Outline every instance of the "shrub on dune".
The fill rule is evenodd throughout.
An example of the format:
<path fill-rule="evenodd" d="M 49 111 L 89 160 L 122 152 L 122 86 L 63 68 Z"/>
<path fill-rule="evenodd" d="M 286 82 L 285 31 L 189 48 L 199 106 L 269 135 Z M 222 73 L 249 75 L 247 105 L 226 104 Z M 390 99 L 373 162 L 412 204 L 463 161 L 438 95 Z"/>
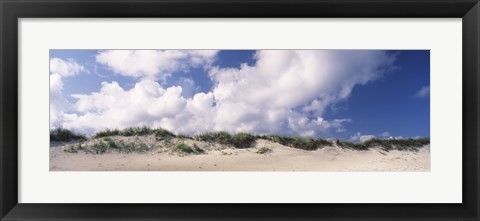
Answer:
<path fill-rule="evenodd" d="M 223 131 L 203 133 L 192 137 L 183 134 L 177 135 L 165 129 L 160 128 L 152 129 L 145 127 L 132 127 L 121 130 L 115 129 L 107 129 L 96 133 L 92 138 L 102 138 L 104 139 L 94 144 L 89 148 L 71 148 L 66 151 L 76 152 L 83 150 L 99 154 L 105 153 L 109 149 L 127 153 L 132 152 L 145 152 L 151 149 L 144 143 L 126 143 L 123 141 L 113 140 L 110 136 L 142 136 L 153 135 L 157 141 L 163 141 L 165 145 L 173 148 L 178 152 L 183 152 L 187 154 L 194 153 L 201 153 L 205 150 L 199 148 L 195 143 L 192 147 L 185 144 L 175 144 L 173 137 L 179 140 L 192 139 L 205 142 L 214 143 L 236 148 L 249 148 L 253 147 L 257 139 L 263 139 L 293 148 L 307 150 L 311 151 L 335 144 L 342 148 L 363 151 L 372 148 L 379 148 L 385 151 L 395 150 L 410 151 L 418 151 L 418 148 L 430 144 L 430 138 L 386 139 L 381 139 L 375 138 L 362 142 L 355 143 L 348 141 L 342 141 L 338 139 L 331 141 L 319 138 L 296 137 L 276 135 L 254 135 L 243 132 L 233 134 Z M 85 136 L 73 133 L 72 131 L 58 128 L 50 131 L 50 140 L 67 142 L 70 141 L 83 141 L 87 139 Z"/>
<path fill-rule="evenodd" d="M 153 132 L 154 135 L 157 140 L 165 140 L 170 139 L 175 137 L 175 134 L 167 130 L 160 128 L 156 129 Z"/>
<path fill-rule="evenodd" d="M 395 150 L 414 151 L 418 151 L 418 148 L 422 147 L 426 145 L 431 144 L 429 138 L 421 138 L 415 139 L 411 138 L 405 139 L 382 139 L 375 138 L 362 142 L 358 143 L 354 143 L 346 141 L 342 141 L 336 140 L 337 145 L 343 148 L 358 150 L 367 150 L 374 147 L 378 147 L 383 150 L 389 152 L 387 151 Z"/>
<path fill-rule="evenodd" d="M 99 138 L 111 136 L 116 136 L 120 135 L 120 130 L 116 129 L 111 130 L 109 129 L 101 131 L 100 131 L 95 134 L 94 137 L 95 138 Z"/>
<path fill-rule="evenodd" d="M 86 140 L 86 137 L 82 135 L 78 134 L 75 133 L 69 130 L 60 128 L 56 128 L 56 129 L 50 131 L 50 142 L 61 142 L 78 141 L 82 141 Z"/>
<path fill-rule="evenodd" d="M 120 135 L 125 136 L 142 136 L 151 134 L 155 131 L 149 128 L 144 126 L 145 127 L 133 127 L 127 128 L 121 131 L 120 130 Z"/>
<path fill-rule="evenodd" d="M 267 139 L 274 142 L 287 146 L 294 148 L 306 150 L 316 150 L 325 146 L 330 146 L 332 145 L 330 141 L 322 139 L 305 138 L 301 137 L 291 137 L 274 135 L 270 135 L 265 137 L 267 138 Z"/>
<path fill-rule="evenodd" d="M 192 154 L 201 154 L 205 152 L 204 150 L 200 148 L 195 144 L 194 143 L 193 147 L 183 143 L 179 143 L 181 144 L 177 144 L 173 150 L 174 151 L 181 154 L 187 154 L 185 155 Z"/>
<path fill-rule="evenodd" d="M 224 145 L 228 145 L 232 146 L 236 148 L 245 148 L 252 147 L 252 146 L 256 139 L 256 137 L 252 135 L 247 133 L 243 133 L 243 132 L 232 135 L 227 132 L 222 131 L 220 132 L 214 132 L 206 133 L 195 136 L 195 139 L 200 141 L 218 143 Z"/>
<path fill-rule="evenodd" d="M 94 153 L 98 154 L 102 154 L 106 152 L 108 149 L 108 145 L 106 143 L 102 142 L 98 142 L 98 143 L 93 144 L 91 149 L 92 149 Z"/>
<path fill-rule="evenodd" d="M 171 132 L 167 130 L 161 128 L 155 129 L 151 129 L 147 127 L 143 126 L 145 127 L 132 127 L 126 128 L 122 130 L 114 129 L 113 130 L 109 129 L 104 130 L 96 133 L 93 137 L 98 138 L 112 136 L 141 136 L 150 135 L 152 134 L 156 136 L 154 137 L 163 137 L 161 138 L 170 137 L 175 137 L 175 135 Z"/>
<path fill-rule="evenodd" d="M 131 152 L 143 153 L 149 151 L 150 149 L 145 143 L 141 143 L 131 142 L 127 143 L 123 141 L 114 141 L 114 140 L 110 138 L 106 138 L 101 141 L 99 141 L 95 143 L 90 147 L 91 151 L 92 152 L 96 154 L 103 154 L 107 152 L 108 150 L 112 150 L 117 151 L 123 153 L 133 153 Z"/>
<path fill-rule="evenodd" d="M 272 150 L 268 148 L 264 147 L 263 147 L 259 149 L 258 149 L 256 153 L 261 154 L 266 154 L 272 152 Z"/>
<path fill-rule="evenodd" d="M 369 147 L 363 143 L 355 143 L 348 141 L 341 141 L 337 139 L 335 143 L 339 146 L 343 148 L 355 150 L 359 150 L 364 151 L 369 149 Z"/>
<path fill-rule="evenodd" d="M 194 137 L 197 140 L 207 142 L 216 142 L 222 144 L 228 144 L 231 139 L 231 135 L 227 132 L 222 131 L 218 132 L 212 132 L 200 134 Z"/>
<path fill-rule="evenodd" d="M 64 151 L 64 152 L 71 153 L 78 153 L 78 151 L 85 151 L 85 149 L 83 145 L 82 147 L 82 143 L 79 143 L 75 145 L 70 145 L 65 148 Z"/>
<path fill-rule="evenodd" d="M 231 142 L 232 145 L 237 148 L 247 148 L 252 146 L 255 141 L 256 140 L 254 136 L 250 134 L 241 132 L 241 133 L 234 134 L 232 137 Z"/>

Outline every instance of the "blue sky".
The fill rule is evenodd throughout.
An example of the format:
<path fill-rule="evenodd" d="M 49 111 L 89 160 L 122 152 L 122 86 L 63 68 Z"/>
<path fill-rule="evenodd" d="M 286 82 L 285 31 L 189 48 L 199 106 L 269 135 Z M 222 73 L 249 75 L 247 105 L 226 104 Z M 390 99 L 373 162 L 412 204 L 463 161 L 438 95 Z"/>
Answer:
<path fill-rule="evenodd" d="M 430 73 L 430 52 L 426 50 L 381 51 L 375 50 L 263 50 L 180 51 L 70 50 L 50 50 L 51 112 L 51 128 L 62 127 L 89 134 L 107 128 L 121 128 L 144 125 L 152 127 L 163 127 L 179 133 L 194 134 L 212 130 L 243 131 L 262 134 L 267 133 L 347 139 L 358 141 L 374 137 L 430 137 L 430 101 L 429 97 Z"/>

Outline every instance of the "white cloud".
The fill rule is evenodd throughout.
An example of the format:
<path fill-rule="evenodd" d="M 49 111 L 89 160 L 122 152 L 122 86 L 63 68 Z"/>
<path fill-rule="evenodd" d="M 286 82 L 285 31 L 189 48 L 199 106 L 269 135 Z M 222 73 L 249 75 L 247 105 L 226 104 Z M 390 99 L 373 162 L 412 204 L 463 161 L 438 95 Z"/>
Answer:
<path fill-rule="evenodd" d="M 106 128 L 123 128 L 131 126 L 139 126 L 143 125 L 152 126 L 156 122 L 164 118 L 173 117 L 178 113 L 184 110 L 187 101 L 181 97 L 182 87 L 171 87 L 164 89 L 157 83 L 148 79 L 144 79 L 136 84 L 131 90 L 125 90 L 116 82 L 107 83 L 103 81 L 100 91 L 87 95 L 71 95 L 79 100 L 75 104 L 75 110 L 84 114 L 80 115 L 71 115 L 71 121 L 64 122 L 63 127 L 70 128 L 85 132 L 89 132 L 99 130 Z"/>
<path fill-rule="evenodd" d="M 213 113 L 213 93 L 198 93 L 191 98 L 184 98 L 182 95 L 182 88 L 179 86 L 173 86 L 166 88 L 149 79 L 144 79 L 139 82 L 130 90 L 125 90 L 116 82 L 107 83 L 103 82 L 100 91 L 86 95 L 72 95 L 79 100 L 75 104 L 75 109 L 83 114 L 73 114 L 69 115 L 69 119 L 64 121 L 63 127 L 86 133 L 90 133 L 107 128 L 116 128 L 120 129 L 133 126 L 163 127 L 178 133 L 193 133 L 197 131 L 207 131 L 213 129 L 211 122 L 211 117 Z"/>
<path fill-rule="evenodd" d="M 324 126 L 316 123 L 317 119 L 305 120 L 309 112 L 321 116 L 326 107 L 340 100 L 348 98 L 354 86 L 365 84 L 378 78 L 393 64 L 395 58 L 382 51 L 309 50 L 263 50 L 256 53 L 257 62 L 254 66 L 242 65 L 239 69 L 231 68 L 212 68 L 209 73 L 215 84 L 213 91 L 216 101 L 218 112 L 215 118 L 216 125 L 219 129 L 234 130 L 254 128 L 259 132 L 290 133 L 295 132 L 300 134 L 309 133 L 318 134 L 324 132 Z M 292 111 L 300 107 L 304 111 Z M 339 124 L 335 125 L 339 129 Z"/>
<path fill-rule="evenodd" d="M 373 135 L 364 135 L 360 137 L 360 141 L 362 142 L 373 139 L 374 138 L 376 137 Z"/>
<path fill-rule="evenodd" d="M 420 98 L 428 98 L 430 95 L 430 86 L 425 86 L 420 89 L 420 90 L 416 92 L 415 97 Z"/>
<path fill-rule="evenodd" d="M 381 137 L 388 137 L 392 135 L 387 131 L 384 132 L 378 135 Z"/>
<path fill-rule="evenodd" d="M 327 107 L 341 100 L 348 98 L 356 85 L 362 85 L 381 77 L 385 71 L 392 67 L 395 57 L 383 51 L 307 50 L 266 50 L 255 53 L 256 63 L 251 66 L 244 64 L 239 68 L 228 68 L 210 67 L 208 73 L 214 83 L 212 90 L 207 93 L 198 93 L 191 97 L 182 96 L 185 86 L 173 86 L 164 88 L 152 79 L 170 75 L 173 70 L 181 70 L 184 66 L 199 65 L 206 65 L 205 57 L 212 58 L 213 53 L 185 52 L 183 56 L 173 52 L 163 60 L 166 51 L 103 51 L 96 60 L 105 63 L 118 73 L 129 76 L 143 78 L 131 90 L 122 89 L 116 82 L 103 82 L 100 91 L 94 93 L 73 95 L 79 100 L 75 103 L 75 110 L 81 113 L 65 115 L 63 127 L 84 132 L 90 132 L 107 128 L 120 128 L 145 125 L 153 127 L 160 126 L 178 133 L 194 134 L 199 132 L 225 130 L 233 132 L 246 131 L 256 133 L 296 134 L 306 136 L 324 136 L 328 134 L 346 132 L 344 125 L 352 119 L 323 119 L 322 114 Z M 369 135 L 359 135 L 358 140 L 367 139 Z"/>
<path fill-rule="evenodd" d="M 355 135 L 351 136 L 350 140 L 357 142 L 360 141 L 360 142 L 364 142 L 371 139 L 373 139 L 376 137 L 373 135 L 363 135 L 359 132 L 358 131 Z"/>
<path fill-rule="evenodd" d="M 69 107 L 69 104 L 62 94 L 63 88 L 63 82 L 61 76 L 58 74 L 51 74 L 50 77 L 50 126 L 52 129 L 58 127 L 63 121 L 63 117 L 67 108 Z"/>
<path fill-rule="evenodd" d="M 105 51 L 101 51 L 96 57 L 96 61 L 109 67 L 114 72 L 121 75 L 137 78 L 142 78 L 159 79 L 163 80 L 172 74 L 173 72 L 181 70 L 185 71 L 192 67 L 207 67 L 214 61 L 218 51 L 214 50 L 203 50 L 199 51 L 191 50 L 107 50 Z"/>
<path fill-rule="evenodd" d="M 69 59 L 66 61 L 59 58 L 53 58 L 51 59 L 50 60 L 50 74 L 57 74 L 64 77 L 72 76 L 85 71 L 87 70 L 81 65 L 75 62 L 73 59 Z"/>
<path fill-rule="evenodd" d="M 52 129 L 57 127 L 61 127 L 64 120 L 65 113 L 71 109 L 71 105 L 68 102 L 63 95 L 63 78 L 73 76 L 82 72 L 86 72 L 86 69 L 81 65 L 75 62 L 73 59 L 63 60 L 59 58 L 51 58 L 50 61 L 50 126 Z"/>

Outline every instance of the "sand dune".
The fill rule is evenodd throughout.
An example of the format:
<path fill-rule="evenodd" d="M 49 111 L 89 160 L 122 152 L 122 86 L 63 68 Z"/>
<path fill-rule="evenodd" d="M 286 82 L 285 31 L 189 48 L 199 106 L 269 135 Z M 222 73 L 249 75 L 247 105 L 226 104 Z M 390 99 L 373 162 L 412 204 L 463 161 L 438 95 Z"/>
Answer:
<path fill-rule="evenodd" d="M 111 151 L 101 154 L 93 154 L 80 151 L 76 153 L 69 153 L 64 151 L 70 144 L 54 144 L 50 149 L 50 171 L 329 171 L 333 172 L 338 171 L 430 171 L 430 149 L 428 145 L 420 148 L 416 151 L 402 151 L 394 150 L 387 152 L 383 151 L 379 148 L 372 148 L 366 151 L 349 150 L 335 146 L 331 146 L 312 151 L 297 149 L 281 145 L 270 141 L 259 139 L 253 148 L 238 149 L 212 144 L 208 144 L 191 140 L 183 141 L 188 144 L 197 144 L 206 151 L 201 154 L 192 154 L 188 155 L 172 153 L 168 148 L 163 147 L 144 153 L 122 153 Z M 268 148 L 270 152 L 262 154 L 257 152 L 262 148 Z M 155 140 L 147 140 L 147 142 L 155 143 Z"/>

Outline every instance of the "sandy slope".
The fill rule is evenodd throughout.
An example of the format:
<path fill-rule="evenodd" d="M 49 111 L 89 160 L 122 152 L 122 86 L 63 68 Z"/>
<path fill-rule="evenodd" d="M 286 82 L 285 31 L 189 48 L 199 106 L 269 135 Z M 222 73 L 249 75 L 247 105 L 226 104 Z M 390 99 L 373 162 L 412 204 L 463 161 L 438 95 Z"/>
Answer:
<path fill-rule="evenodd" d="M 422 147 L 418 152 L 404 151 L 396 151 L 384 152 L 378 149 L 372 149 L 368 151 L 355 151 L 334 147 L 327 147 L 314 151 L 307 151 L 288 147 L 265 140 L 257 140 L 255 148 L 243 149 L 237 149 L 215 146 L 201 146 L 208 151 L 204 154 L 182 156 L 166 151 L 152 151 L 148 153 L 130 153 L 126 154 L 111 152 L 105 154 L 67 153 L 63 151 L 65 145 L 51 146 L 50 151 L 50 171 L 108 171 L 112 170 L 119 171 L 430 171 L 430 150 L 429 146 Z M 267 147 L 273 151 L 266 154 L 260 154 L 256 151 L 262 147 Z"/>

